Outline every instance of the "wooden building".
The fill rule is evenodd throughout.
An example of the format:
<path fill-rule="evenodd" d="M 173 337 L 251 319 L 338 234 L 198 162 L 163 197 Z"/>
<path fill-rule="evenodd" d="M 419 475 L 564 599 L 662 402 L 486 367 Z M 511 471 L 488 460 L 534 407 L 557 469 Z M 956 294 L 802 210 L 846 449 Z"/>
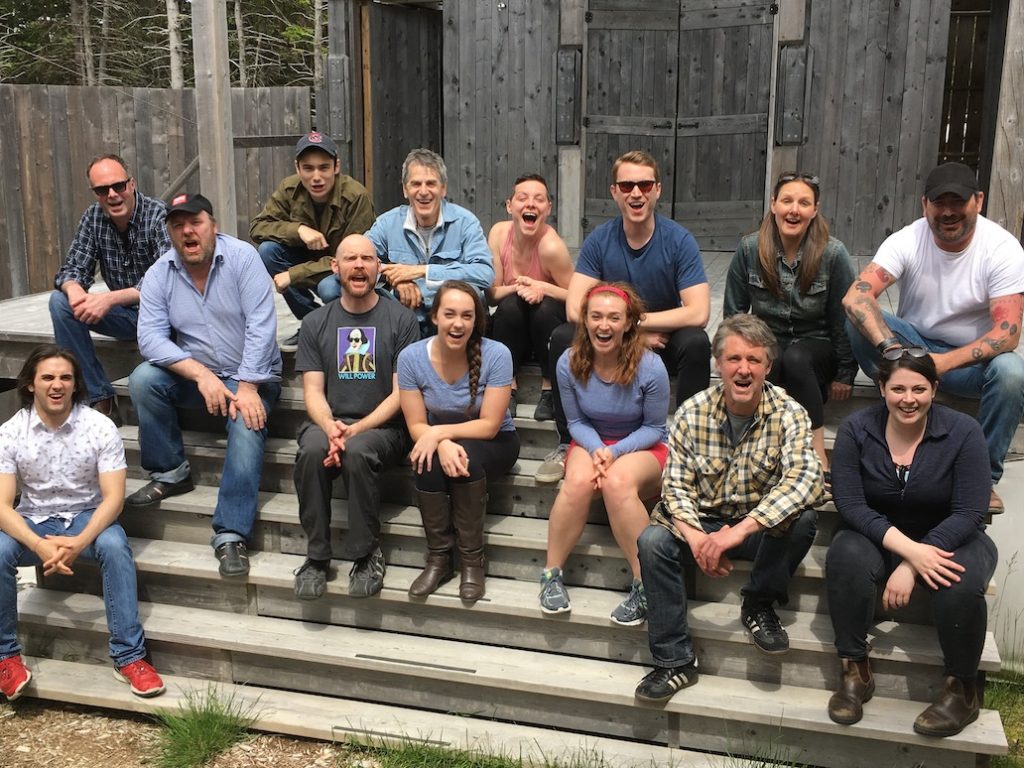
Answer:
<path fill-rule="evenodd" d="M 1006 0 L 835 0 L 829 2 L 732 0 L 474 0 L 392 3 L 331 0 L 332 45 L 328 130 L 346 140 L 355 173 L 368 175 L 379 204 L 400 202 L 396 169 L 408 148 L 421 143 L 443 151 L 450 170 L 449 197 L 477 212 L 486 226 L 505 216 L 504 203 L 514 178 L 522 172 L 542 172 L 556 191 L 556 224 L 571 244 L 578 244 L 590 229 L 616 212 L 607 190 L 610 162 L 625 149 L 644 148 L 660 161 L 663 185 L 660 210 L 692 229 L 706 250 L 728 250 L 759 222 L 776 173 L 794 168 L 820 176 L 823 213 L 854 254 L 871 254 L 886 234 L 919 216 L 922 179 L 940 159 L 962 159 L 978 168 L 983 187 L 991 185 L 988 215 L 1019 234 L 1024 206 L 1019 95 L 1024 77 L 1024 10 Z"/>

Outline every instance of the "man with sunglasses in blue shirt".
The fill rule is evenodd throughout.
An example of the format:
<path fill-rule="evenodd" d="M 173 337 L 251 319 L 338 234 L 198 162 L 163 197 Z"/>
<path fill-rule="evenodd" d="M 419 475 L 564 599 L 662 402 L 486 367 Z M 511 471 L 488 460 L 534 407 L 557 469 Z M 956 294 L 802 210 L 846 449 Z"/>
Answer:
<path fill-rule="evenodd" d="M 619 157 L 613 165 L 610 192 L 622 215 L 597 227 L 585 240 L 570 281 L 566 303 L 568 322 L 553 330 L 549 344 L 550 369 L 555 371 L 557 360 L 572 342 L 582 300 L 593 286 L 602 281 L 625 281 L 634 287 L 648 309 L 638 326 L 650 348 L 661 356 L 670 374 L 677 376 L 677 404 L 710 386 L 710 342 L 704 330 L 710 315 L 710 291 L 697 242 L 690 232 L 670 218 L 655 213 L 662 189 L 657 161 L 645 151 L 630 151 Z M 560 444 L 542 463 L 534 479 L 549 484 L 562 478 L 570 438 L 557 386 L 553 387 L 555 420 Z"/>
<path fill-rule="evenodd" d="M 993 485 L 1001 479 L 1005 457 L 1024 412 L 1024 361 L 1015 351 L 1019 345 L 1024 307 L 1024 250 L 1012 234 L 980 214 L 985 199 L 972 169 L 960 163 L 944 163 L 926 177 L 921 218 L 888 236 L 842 300 L 849 320 L 847 327 L 855 357 L 865 373 L 874 378 L 880 357 L 896 360 L 906 352 L 916 356 L 930 353 L 936 365 L 942 392 L 980 400 L 977 416 L 988 445 Z M 877 298 L 899 279 L 901 283 L 897 314 L 882 312 Z M 989 511 L 1003 512 L 1003 503 L 993 488 Z"/>
<path fill-rule="evenodd" d="M 89 184 L 97 199 L 83 214 L 64 263 L 55 276 L 54 285 L 57 290 L 50 297 L 49 308 L 57 345 L 72 350 L 82 368 L 88 403 L 97 410 L 116 419 L 113 387 L 97 355 L 90 331 L 124 341 L 136 342 L 139 297 L 138 287 L 146 270 L 171 246 L 165 225 L 166 208 L 162 202 L 139 193 L 123 159 L 114 154 L 104 154 L 93 159 L 86 170 Z M 91 292 L 97 265 L 108 290 L 104 292 Z"/>

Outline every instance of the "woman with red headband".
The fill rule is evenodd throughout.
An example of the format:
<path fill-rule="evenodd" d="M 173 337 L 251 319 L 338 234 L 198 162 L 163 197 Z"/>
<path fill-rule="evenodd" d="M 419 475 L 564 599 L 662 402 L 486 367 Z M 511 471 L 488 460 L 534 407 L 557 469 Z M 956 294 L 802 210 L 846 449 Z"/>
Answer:
<path fill-rule="evenodd" d="M 600 283 L 590 290 L 583 301 L 574 343 L 557 361 L 557 379 L 572 441 L 567 458 L 565 478 L 550 513 L 546 567 L 541 576 L 540 606 L 545 614 L 567 613 L 571 607 L 561 569 L 583 531 L 592 499 L 597 493 L 603 499 L 612 531 L 634 575 L 630 594 L 611 612 L 611 620 L 621 625 L 637 625 L 646 619 L 647 608 L 637 552 L 637 537 L 648 526 L 649 516 L 643 500 L 660 495 L 662 472 L 667 455 L 666 415 L 669 408 L 669 379 L 661 358 L 647 347 L 637 326 L 646 309 L 632 288 L 624 283 Z"/>

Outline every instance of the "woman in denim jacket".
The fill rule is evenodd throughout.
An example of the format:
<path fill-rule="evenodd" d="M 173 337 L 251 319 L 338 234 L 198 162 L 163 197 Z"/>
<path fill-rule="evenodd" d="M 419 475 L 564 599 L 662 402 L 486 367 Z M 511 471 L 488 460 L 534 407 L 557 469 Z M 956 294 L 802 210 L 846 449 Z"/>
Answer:
<path fill-rule="evenodd" d="M 724 300 L 724 317 L 748 311 L 765 321 L 778 340 L 780 349 L 767 379 L 784 387 L 808 412 L 812 423 L 814 448 L 821 461 L 828 489 L 830 478 L 824 443 L 824 402 L 849 398 L 857 367 L 845 329 L 845 315 L 841 301 L 856 275 L 845 244 L 829 235 L 829 227 L 819 211 L 819 180 L 815 176 L 789 172 L 780 175 L 774 186 L 770 207 L 758 232 L 742 238 L 729 268 Z"/>

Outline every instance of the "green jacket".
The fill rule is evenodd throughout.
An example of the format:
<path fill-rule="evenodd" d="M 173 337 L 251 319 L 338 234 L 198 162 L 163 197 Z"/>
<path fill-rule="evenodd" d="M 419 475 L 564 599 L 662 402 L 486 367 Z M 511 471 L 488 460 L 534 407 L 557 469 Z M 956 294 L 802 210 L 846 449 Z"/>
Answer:
<path fill-rule="evenodd" d="M 288 271 L 292 284 L 315 284 L 330 273 L 330 259 L 341 241 L 350 234 L 364 234 L 372 225 L 376 219 L 370 195 L 364 186 L 351 177 L 343 174 L 338 175 L 329 201 L 322 214 L 320 221 L 316 221 L 313 201 L 296 174 L 285 178 L 268 200 L 263 209 L 251 222 L 250 237 L 255 244 L 272 241 L 301 249 L 304 245 L 298 234 L 298 228 L 301 223 L 323 233 L 329 245 L 327 252 L 310 252 L 310 260 L 291 267 Z"/>

